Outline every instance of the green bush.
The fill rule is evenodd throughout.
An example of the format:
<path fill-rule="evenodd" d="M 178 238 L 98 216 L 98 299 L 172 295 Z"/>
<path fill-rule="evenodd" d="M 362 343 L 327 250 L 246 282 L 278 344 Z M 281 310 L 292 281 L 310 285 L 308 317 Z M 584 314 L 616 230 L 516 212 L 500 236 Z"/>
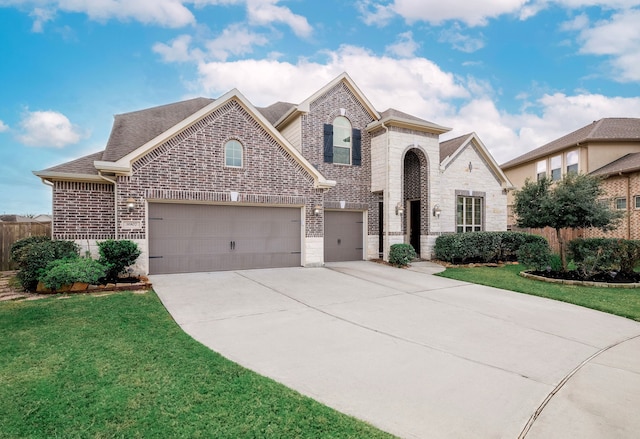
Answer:
<path fill-rule="evenodd" d="M 36 241 L 23 246 L 16 251 L 14 259 L 17 262 L 19 269 L 17 277 L 24 289 L 29 290 L 35 290 L 38 282 L 41 270 L 47 267 L 50 262 L 60 259 L 65 259 L 78 258 L 79 254 L 79 246 L 75 243 L 71 241 L 59 240 L 45 240 L 40 242 Z"/>
<path fill-rule="evenodd" d="M 417 255 L 414 248 L 409 244 L 394 244 L 390 247 L 389 258 L 389 262 L 394 265 L 399 266 L 405 266 L 409 264 Z"/>
<path fill-rule="evenodd" d="M 13 243 L 10 250 L 10 255 L 12 260 L 17 262 L 20 256 L 21 250 L 25 247 L 34 243 L 38 243 L 50 241 L 52 239 L 48 236 L 32 236 L 25 238 L 21 239 Z"/>
<path fill-rule="evenodd" d="M 529 242 L 547 242 L 544 238 L 540 236 L 519 232 L 473 232 L 441 235 L 436 240 L 434 252 L 437 259 L 448 262 L 457 263 L 478 262 L 483 263 L 503 261 L 512 261 L 517 259 L 517 252 L 522 245 Z"/>
<path fill-rule="evenodd" d="M 99 251 L 100 255 L 99 262 L 107 268 L 106 280 L 112 282 L 116 282 L 119 274 L 123 272 L 125 268 L 133 264 L 141 253 L 136 243 L 129 240 L 107 240 L 98 243 Z"/>
<path fill-rule="evenodd" d="M 551 261 L 551 251 L 549 245 L 546 240 L 541 241 L 529 242 L 523 244 L 518 251 L 518 262 L 521 264 L 539 271 L 548 269 L 551 269 L 550 263 Z"/>
<path fill-rule="evenodd" d="M 598 273 L 610 271 L 615 271 L 625 273 L 631 273 L 640 261 L 640 241 L 636 240 L 629 240 L 610 238 L 590 238 L 588 239 L 577 239 L 569 242 L 568 247 L 568 253 L 573 259 L 578 270 L 586 276 L 591 276 Z"/>
<path fill-rule="evenodd" d="M 550 255 L 549 260 L 549 264 L 551 271 L 561 271 L 563 270 L 561 257 L 559 254 L 554 253 Z"/>
<path fill-rule="evenodd" d="M 106 268 L 97 261 L 90 258 L 74 258 L 70 259 L 61 259 L 50 262 L 46 267 L 40 271 L 40 279 L 46 287 L 57 291 L 61 286 L 71 284 L 75 282 L 81 282 L 91 284 L 97 284 L 99 280 L 105 277 L 106 272 Z"/>

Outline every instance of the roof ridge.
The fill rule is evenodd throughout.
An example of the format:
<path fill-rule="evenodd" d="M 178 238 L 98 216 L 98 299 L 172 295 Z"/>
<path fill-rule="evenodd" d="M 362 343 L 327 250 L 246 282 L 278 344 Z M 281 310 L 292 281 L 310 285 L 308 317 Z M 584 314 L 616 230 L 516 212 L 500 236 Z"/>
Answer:
<path fill-rule="evenodd" d="M 603 122 L 605 119 L 606 118 L 602 118 L 596 121 L 593 121 L 593 128 L 592 128 L 587 136 L 585 136 L 585 139 L 593 138 L 593 136 L 597 131 L 603 123 Z"/>

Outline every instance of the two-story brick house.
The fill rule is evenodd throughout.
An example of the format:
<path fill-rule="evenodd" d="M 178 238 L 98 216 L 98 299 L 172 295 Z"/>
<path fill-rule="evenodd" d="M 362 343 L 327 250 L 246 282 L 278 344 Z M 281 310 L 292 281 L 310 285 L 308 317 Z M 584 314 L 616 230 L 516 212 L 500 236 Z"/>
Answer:
<path fill-rule="evenodd" d="M 543 175 L 557 181 L 570 172 L 578 172 L 603 177 L 602 186 L 606 193 L 606 200 L 612 208 L 625 211 L 625 216 L 616 230 L 605 233 L 597 229 L 589 229 L 580 232 L 580 236 L 589 237 L 600 236 L 615 237 L 627 239 L 640 239 L 640 118 L 603 118 L 531 151 L 501 165 L 503 171 L 516 188 L 522 188 L 527 178 L 535 181 Z M 513 200 L 513 193 L 509 193 L 509 226 L 514 225 L 515 221 L 511 211 Z"/>
<path fill-rule="evenodd" d="M 116 116 L 105 150 L 35 173 L 53 187 L 53 238 L 70 239 L 95 252 L 96 242 L 107 238 L 136 240 L 143 251 L 136 268 L 146 274 L 289 266 L 317 266 L 329 261 L 387 258 L 392 243 L 410 242 L 425 259 L 430 257 L 436 236 L 446 232 L 506 229 L 506 194 L 510 184 L 477 135 L 471 134 L 440 143 L 439 136 L 450 129 L 392 109 L 379 113 L 345 72 L 298 105 L 282 102 L 258 109 L 235 89 L 216 99 L 198 98 Z"/>

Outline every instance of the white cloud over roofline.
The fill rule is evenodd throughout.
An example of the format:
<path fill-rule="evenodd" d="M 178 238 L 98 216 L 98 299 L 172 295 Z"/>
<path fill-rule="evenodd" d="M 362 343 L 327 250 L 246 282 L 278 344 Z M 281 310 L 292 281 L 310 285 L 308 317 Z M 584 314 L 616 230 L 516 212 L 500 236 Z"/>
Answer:
<path fill-rule="evenodd" d="M 27 146 L 61 148 L 78 142 L 85 136 L 77 126 L 73 125 L 65 115 L 55 111 L 48 110 L 46 111 L 35 111 L 31 112 L 27 111 L 19 124 L 20 131 L 16 138 L 23 144 Z"/>

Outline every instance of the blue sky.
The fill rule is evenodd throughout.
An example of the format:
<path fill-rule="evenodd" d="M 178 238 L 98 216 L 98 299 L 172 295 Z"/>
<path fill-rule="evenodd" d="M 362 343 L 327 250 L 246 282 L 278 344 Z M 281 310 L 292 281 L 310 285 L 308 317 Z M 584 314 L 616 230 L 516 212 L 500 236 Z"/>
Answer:
<path fill-rule="evenodd" d="M 499 164 L 602 117 L 640 117 L 640 0 L 492 0 L 471 2 L 467 0 L 314 0 L 0 0 L 0 46 L 3 59 L 0 78 L 0 213 L 31 214 L 51 213 L 51 191 L 31 173 L 105 148 L 114 115 L 197 96 L 217 97 L 236 87 L 258 107 L 278 101 L 300 102 L 345 70 L 379 111 L 392 107 L 454 129 L 443 139 L 476 131 Z"/>

